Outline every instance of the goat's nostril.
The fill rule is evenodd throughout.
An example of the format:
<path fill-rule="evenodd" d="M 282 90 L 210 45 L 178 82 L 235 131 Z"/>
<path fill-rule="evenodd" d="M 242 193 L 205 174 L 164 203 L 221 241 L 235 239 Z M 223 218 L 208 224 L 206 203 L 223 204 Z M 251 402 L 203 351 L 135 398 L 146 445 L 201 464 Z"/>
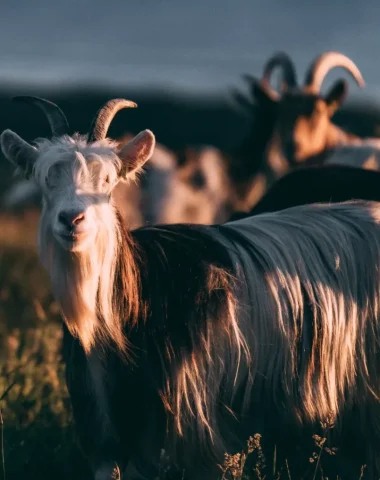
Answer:
<path fill-rule="evenodd" d="M 82 213 L 78 215 L 73 219 L 72 223 L 75 225 L 79 224 L 80 223 L 84 220 L 84 214 Z"/>
<path fill-rule="evenodd" d="M 68 216 L 65 212 L 61 212 L 58 217 L 59 222 L 63 224 L 64 226 L 69 227 L 70 225 L 70 220 Z"/>
<path fill-rule="evenodd" d="M 85 217 L 84 213 L 80 213 L 73 211 L 64 211 L 59 214 L 58 218 L 59 222 L 63 224 L 66 228 L 71 228 L 78 225 L 79 224 L 83 221 Z"/>

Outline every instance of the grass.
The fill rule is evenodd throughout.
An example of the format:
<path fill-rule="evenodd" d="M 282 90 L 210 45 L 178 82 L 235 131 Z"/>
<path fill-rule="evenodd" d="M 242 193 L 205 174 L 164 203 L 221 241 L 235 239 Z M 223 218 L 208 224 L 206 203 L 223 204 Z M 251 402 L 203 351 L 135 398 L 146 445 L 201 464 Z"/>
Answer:
<path fill-rule="evenodd" d="M 0 216 L 0 464 L 0 480 L 19 480 L 23 478 L 30 480 L 89 480 L 93 478 L 75 443 L 69 397 L 65 386 L 63 366 L 61 362 L 61 330 L 58 308 L 51 295 L 48 280 L 38 261 L 35 247 L 37 214 L 32 212 L 20 217 Z M 226 454 L 224 464 L 220 466 L 222 480 L 272 479 L 295 480 L 288 465 L 281 469 L 275 463 L 269 467 L 270 476 L 264 474 L 266 460 L 261 449 L 261 435 L 255 435 L 249 439 L 245 451 L 233 454 Z M 326 446 L 326 428 L 322 424 L 322 434 L 313 436 L 315 448 L 310 454 L 309 462 L 312 480 L 323 479 L 323 460 L 326 455 L 335 455 L 336 449 Z M 159 479 L 173 478 L 168 460 L 163 453 L 164 462 Z M 365 466 L 355 478 L 363 478 Z"/>
<path fill-rule="evenodd" d="M 86 480 L 92 478 L 74 442 L 69 398 L 64 381 L 64 373 L 60 355 L 61 343 L 61 330 L 57 306 L 51 296 L 48 281 L 37 259 L 35 246 L 36 230 L 36 214 L 30 214 L 20 218 L 0 216 L 0 369 L 1 447 L 2 452 L 0 480 L 17 480 L 21 478 L 36 479 L 79 479 Z"/>
<path fill-rule="evenodd" d="M 281 466 L 277 465 L 275 454 L 273 465 L 266 465 L 266 460 L 261 445 L 261 435 L 257 434 L 247 440 L 246 448 L 242 451 L 231 455 L 226 453 L 223 465 L 220 465 L 222 473 L 221 480 L 267 480 L 271 479 L 276 480 L 299 480 L 299 477 L 292 476 L 291 470 L 287 461 Z M 325 424 L 321 423 L 323 435 L 313 435 L 314 445 L 314 449 L 309 459 L 310 468 L 305 469 L 302 479 L 319 480 L 330 480 L 324 475 L 323 466 L 323 460 L 326 455 L 331 456 L 335 456 L 337 452 L 338 448 L 327 446 L 327 439 L 328 431 L 335 426 L 330 421 Z M 350 478 L 361 480 L 364 476 L 367 465 L 362 465 L 360 472 L 350 472 Z M 336 476 L 333 480 L 343 480 L 344 477 Z M 269 471 L 269 475 L 265 472 Z"/>

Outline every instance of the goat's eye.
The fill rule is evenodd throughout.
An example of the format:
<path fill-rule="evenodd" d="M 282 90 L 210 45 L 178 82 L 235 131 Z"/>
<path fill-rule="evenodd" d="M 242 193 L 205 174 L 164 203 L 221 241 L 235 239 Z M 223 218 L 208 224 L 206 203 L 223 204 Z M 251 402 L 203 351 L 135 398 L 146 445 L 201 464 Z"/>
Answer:
<path fill-rule="evenodd" d="M 110 184 L 110 178 L 108 174 L 106 177 L 104 177 L 103 183 L 104 187 L 108 187 Z"/>
<path fill-rule="evenodd" d="M 48 177 L 46 179 L 46 184 L 47 188 L 52 189 L 56 188 L 58 186 L 59 180 L 59 174 L 57 173 L 53 175 L 48 175 Z"/>

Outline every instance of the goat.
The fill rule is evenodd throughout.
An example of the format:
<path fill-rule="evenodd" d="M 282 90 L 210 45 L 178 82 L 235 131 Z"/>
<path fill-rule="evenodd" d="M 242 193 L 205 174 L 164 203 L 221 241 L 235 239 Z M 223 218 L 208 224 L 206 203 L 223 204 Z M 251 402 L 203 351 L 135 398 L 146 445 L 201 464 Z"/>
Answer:
<path fill-rule="evenodd" d="M 258 79 L 249 75 L 244 75 L 244 79 L 249 83 L 250 88 L 248 97 L 242 95 L 239 91 L 234 89 L 231 91 L 232 97 L 243 109 L 248 114 L 249 124 L 247 131 L 239 144 L 230 154 L 225 156 L 228 169 L 235 191 L 234 209 L 248 211 L 258 200 L 275 179 L 274 173 L 271 167 L 265 160 L 265 154 L 268 144 L 272 137 L 278 105 L 275 101 L 279 94 L 270 86 L 271 76 L 276 68 L 281 67 L 281 89 L 288 88 L 297 82 L 296 70 L 293 61 L 285 52 L 279 51 L 271 56 L 264 66 L 262 78 Z"/>
<path fill-rule="evenodd" d="M 256 88 L 256 94 L 261 95 L 269 102 L 277 104 L 276 117 L 272 137 L 268 144 L 266 155 L 268 161 L 279 176 L 293 167 L 307 163 L 346 164 L 359 167 L 366 163 L 371 156 L 377 156 L 380 145 L 380 139 L 363 139 L 340 128 L 332 122 L 331 118 L 343 102 L 347 95 L 348 88 L 345 80 L 338 80 L 324 97 L 320 93 L 320 88 L 325 77 L 332 68 L 343 67 L 350 73 L 360 87 L 364 87 L 364 80 L 357 66 L 346 56 L 337 52 L 328 51 L 320 55 L 313 61 L 306 74 L 304 85 L 301 89 L 297 84 L 292 85 L 284 91 L 280 97 L 275 98 L 267 93 L 265 89 Z M 354 147 L 350 151 L 347 147 Z M 370 153 L 366 158 L 365 153 Z"/>
<path fill-rule="evenodd" d="M 136 175 L 154 152 L 155 136 L 146 129 L 121 148 L 106 136 L 111 121 L 120 108 L 135 107 L 133 102 L 116 98 L 101 108 L 92 123 L 88 135 L 67 135 L 67 129 L 55 128 L 53 139 L 39 139 L 32 146 L 11 130 L 4 130 L 0 138 L 3 155 L 27 176 L 33 176 L 43 192 L 43 206 L 38 229 L 38 254 L 50 277 L 53 294 L 59 303 L 64 321 L 64 354 L 67 380 L 80 444 L 92 467 L 96 480 L 109 480 L 127 469 L 128 463 L 151 478 L 157 473 L 155 462 L 163 446 L 177 466 L 185 468 L 188 478 L 213 479 L 225 452 L 236 451 L 253 431 L 262 433 L 266 454 L 275 443 L 278 463 L 285 455 L 292 469 L 302 468 L 299 452 L 293 458 L 289 450 L 292 443 L 304 447 L 319 422 L 329 417 L 336 424 L 331 433 L 339 449 L 336 460 L 346 466 L 350 475 L 365 462 L 370 479 L 380 474 L 380 431 L 379 418 L 380 368 L 378 357 L 380 334 L 380 204 L 373 202 L 350 202 L 325 206 L 316 204 L 256 216 L 222 225 L 161 225 L 129 231 L 113 203 L 112 192 L 119 180 Z M 324 470 L 325 475 L 334 475 L 333 466 Z"/>
<path fill-rule="evenodd" d="M 210 147 L 187 147 L 176 154 L 176 166 L 167 182 L 167 189 L 162 201 L 160 210 L 157 214 L 157 223 L 185 223 L 212 224 L 224 221 L 229 217 L 234 210 L 233 199 L 233 189 L 231 179 L 228 174 L 228 169 L 218 149 Z"/>

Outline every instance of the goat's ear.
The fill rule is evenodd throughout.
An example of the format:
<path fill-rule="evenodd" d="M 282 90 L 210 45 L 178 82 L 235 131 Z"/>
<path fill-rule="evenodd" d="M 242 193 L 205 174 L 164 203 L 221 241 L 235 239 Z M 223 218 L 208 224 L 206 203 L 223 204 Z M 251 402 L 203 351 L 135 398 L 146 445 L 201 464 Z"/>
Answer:
<path fill-rule="evenodd" d="M 334 114 L 342 104 L 347 96 L 348 90 L 347 82 L 343 80 L 338 80 L 333 86 L 330 90 L 325 97 L 326 102 L 330 116 L 333 116 Z"/>
<path fill-rule="evenodd" d="M 119 150 L 118 155 L 122 162 L 122 168 L 120 174 L 121 178 L 126 176 L 137 172 L 152 156 L 155 146 L 155 135 L 149 130 L 145 130 L 141 132 Z"/>
<path fill-rule="evenodd" d="M 251 88 L 252 94 L 255 99 L 257 103 L 265 107 L 272 107 L 277 104 L 278 100 L 276 94 L 267 88 L 265 86 L 261 85 L 259 81 L 252 82 Z"/>
<path fill-rule="evenodd" d="M 245 113 L 251 114 L 254 109 L 254 105 L 247 96 L 243 94 L 238 90 L 234 88 L 230 88 L 229 92 L 231 97 L 237 105 L 245 111 Z"/>
<path fill-rule="evenodd" d="M 38 150 L 20 137 L 17 134 L 10 130 L 5 130 L 1 135 L 0 140 L 2 152 L 6 158 L 18 168 L 24 177 L 28 178 L 32 175 L 33 168 L 38 156 Z"/>

